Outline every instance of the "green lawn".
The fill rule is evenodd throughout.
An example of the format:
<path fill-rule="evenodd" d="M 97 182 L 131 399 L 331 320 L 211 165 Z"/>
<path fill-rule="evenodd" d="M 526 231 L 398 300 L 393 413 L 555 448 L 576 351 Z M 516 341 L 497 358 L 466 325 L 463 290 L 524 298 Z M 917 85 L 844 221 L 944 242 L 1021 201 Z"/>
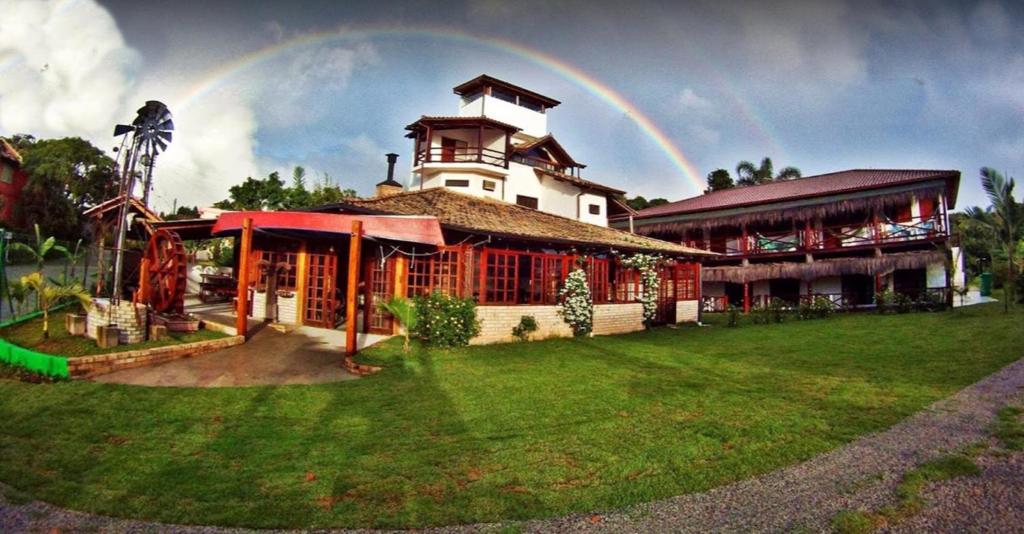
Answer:
<path fill-rule="evenodd" d="M 42 335 L 42 316 L 0 330 L 0 337 L 12 343 L 41 353 L 71 357 L 84 356 L 150 348 L 221 338 L 226 334 L 205 330 L 200 330 L 194 333 L 169 333 L 168 337 L 159 341 L 150 341 L 129 345 L 122 345 L 109 349 L 100 349 L 94 340 L 81 336 L 72 336 L 68 334 L 65 325 L 65 312 L 51 314 L 49 328 L 50 338 L 44 339 Z"/>
<path fill-rule="evenodd" d="M 363 353 L 363 360 L 388 366 L 381 374 L 355 381 L 325 385 L 202 390 L 131 387 L 82 382 L 35 385 L 0 380 L 0 480 L 17 488 L 20 497 L 34 497 L 79 510 L 177 523 L 273 527 L 403 527 L 529 518 L 615 507 L 706 489 L 805 460 L 869 432 L 885 428 L 1022 356 L 1024 311 L 1005 316 L 998 304 L 944 313 L 839 316 L 826 320 L 758 326 L 663 329 L 629 335 L 482 347 L 401 357 L 399 339 Z"/>

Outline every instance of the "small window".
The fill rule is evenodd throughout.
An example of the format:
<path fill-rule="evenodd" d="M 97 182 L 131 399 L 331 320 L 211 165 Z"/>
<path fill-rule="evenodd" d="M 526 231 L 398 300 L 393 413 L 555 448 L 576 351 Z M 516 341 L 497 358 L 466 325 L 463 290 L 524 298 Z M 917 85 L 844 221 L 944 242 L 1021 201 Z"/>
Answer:
<path fill-rule="evenodd" d="M 589 204 L 589 213 L 593 215 L 600 215 L 601 211 L 600 205 L 596 204 Z"/>
<path fill-rule="evenodd" d="M 0 182 L 9 184 L 13 183 L 13 167 L 6 164 L 0 163 Z"/>
<path fill-rule="evenodd" d="M 492 191 L 492 192 L 496 190 L 496 182 L 489 180 L 483 180 L 482 184 L 483 190 L 488 191 Z"/>
<path fill-rule="evenodd" d="M 469 179 L 447 179 L 445 182 L 446 187 L 469 187 Z"/>
<path fill-rule="evenodd" d="M 536 197 L 532 197 L 521 195 L 517 195 L 516 199 L 516 203 L 521 206 L 527 207 L 533 209 L 538 209 L 538 200 Z"/>

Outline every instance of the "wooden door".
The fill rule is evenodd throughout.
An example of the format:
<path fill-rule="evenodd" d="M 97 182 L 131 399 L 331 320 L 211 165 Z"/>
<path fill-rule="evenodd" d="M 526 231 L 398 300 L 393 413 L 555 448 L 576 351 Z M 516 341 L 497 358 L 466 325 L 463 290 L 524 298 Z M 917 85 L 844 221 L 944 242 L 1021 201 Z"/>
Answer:
<path fill-rule="evenodd" d="M 364 307 L 364 330 L 372 333 L 389 335 L 393 333 L 393 316 L 378 309 L 378 303 L 385 302 L 394 296 L 395 264 L 395 258 L 390 258 L 382 262 L 379 258 L 371 258 L 365 262 L 364 269 L 366 284 L 366 293 Z"/>
<path fill-rule="evenodd" d="M 308 255 L 308 264 L 305 305 L 303 316 L 303 324 L 325 328 L 334 328 L 336 303 L 335 298 L 335 289 L 337 273 L 337 257 L 332 254 L 312 254 Z"/>
<path fill-rule="evenodd" d="M 451 138 L 442 137 L 441 149 L 441 162 L 454 162 L 455 160 L 457 141 Z"/>
<path fill-rule="evenodd" d="M 658 269 L 660 281 L 658 288 L 657 303 L 656 313 L 653 322 L 656 324 L 674 324 L 676 312 L 676 291 L 675 270 L 674 266 L 666 266 Z"/>

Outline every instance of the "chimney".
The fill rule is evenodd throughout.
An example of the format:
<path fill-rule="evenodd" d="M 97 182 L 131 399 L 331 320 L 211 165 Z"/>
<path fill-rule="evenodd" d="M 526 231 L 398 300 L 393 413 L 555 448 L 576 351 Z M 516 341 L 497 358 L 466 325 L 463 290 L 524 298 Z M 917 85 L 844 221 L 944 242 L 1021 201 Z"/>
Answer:
<path fill-rule="evenodd" d="M 379 198 L 393 195 L 404 191 L 403 185 L 394 180 L 394 167 L 399 154 L 391 153 L 386 154 L 388 165 L 387 179 L 377 184 L 376 189 L 375 197 Z"/>

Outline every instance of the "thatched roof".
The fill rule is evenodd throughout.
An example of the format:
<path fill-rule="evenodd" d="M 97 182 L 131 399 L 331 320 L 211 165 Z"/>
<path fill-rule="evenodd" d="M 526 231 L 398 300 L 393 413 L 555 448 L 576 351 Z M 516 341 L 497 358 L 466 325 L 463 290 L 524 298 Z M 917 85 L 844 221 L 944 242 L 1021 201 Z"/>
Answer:
<path fill-rule="evenodd" d="M 654 252 L 671 256 L 711 256 L 716 255 L 706 251 L 580 221 L 497 200 L 469 195 L 442 188 L 433 188 L 420 191 L 412 191 L 373 199 L 357 200 L 316 208 L 315 211 L 334 211 L 379 214 L 412 215 L 427 215 L 436 217 L 444 229 L 476 234 L 544 243 L 556 243 L 571 246 L 602 248 L 630 251 Z"/>
<path fill-rule="evenodd" d="M 789 279 L 812 280 L 823 277 L 853 274 L 863 274 L 870 275 L 888 272 L 898 269 L 916 269 L 945 261 L 945 253 L 937 250 L 887 254 L 876 257 L 852 257 L 816 260 L 809 263 L 786 262 L 759 264 L 751 264 L 747 266 L 728 266 L 706 267 L 702 270 L 702 279 L 706 282 L 725 282 L 740 283 L 774 279 Z"/>

